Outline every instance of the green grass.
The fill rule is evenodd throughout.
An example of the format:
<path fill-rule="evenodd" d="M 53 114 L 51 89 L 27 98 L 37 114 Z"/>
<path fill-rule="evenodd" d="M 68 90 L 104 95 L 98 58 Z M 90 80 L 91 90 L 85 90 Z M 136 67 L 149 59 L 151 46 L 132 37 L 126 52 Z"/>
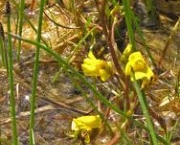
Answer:
<path fill-rule="evenodd" d="M 141 89 L 140 86 L 137 81 L 135 81 L 134 82 L 134 84 L 138 97 L 143 113 L 144 114 L 146 118 L 147 126 L 149 130 L 152 141 L 152 144 L 154 145 L 158 145 L 156 134 L 153 124 L 152 125 L 152 120 L 148 111 L 149 106 L 147 102 L 146 96 L 144 92 L 145 91 Z M 135 75 L 134 77 L 134 81 L 135 79 Z"/>
<path fill-rule="evenodd" d="M 36 46 L 35 59 L 33 73 L 33 79 L 32 88 L 31 105 L 31 109 L 30 126 L 30 145 L 34 145 L 36 144 L 34 140 L 34 132 L 35 118 L 35 114 L 34 116 L 35 112 L 34 113 L 35 109 L 36 101 L 37 83 L 38 79 L 39 65 L 39 55 L 40 47 L 38 45 Z M 43 11 L 45 3 L 45 0 L 41 0 L 40 3 L 40 8 L 38 20 L 39 20 L 38 22 L 37 37 L 36 42 L 39 43 L 40 43 L 41 37 L 42 28 L 43 16 Z"/>
<path fill-rule="evenodd" d="M 24 19 L 24 14 L 25 2 L 26 1 L 22 0 L 20 2 L 19 13 L 19 17 L 18 15 L 19 21 L 18 20 L 19 24 L 18 27 L 19 25 L 18 32 L 19 32 L 18 35 L 21 36 L 22 36 L 23 23 Z M 19 62 L 20 58 L 21 44 L 21 40 L 20 41 L 19 39 L 18 44 L 17 59 Z"/>
<path fill-rule="evenodd" d="M 18 141 L 17 124 L 16 121 L 16 105 L 14 91 L 14 85 L 13 68 L 13 60 L 12 43 L 12 38 L 10 34 L 11 32 L 11 7 L 9 1 L 7 1 L 6 6 L 7 25 L 8 33 L 8 70 L 7 68 L 8 72 L 9 83 L 10 95 L 10 109 L 12 121 L 12 125 L 13 139 L 13 145 L 17 145 L 19 144 Z"/>
<path fill-rule="evenodd" d="M 7 68 L 8 63 L 7 58 L 7 49 L 5 45 L 5 38 L 4 29 L 2 23 L 0 23 L 0 59 L 1 57 L 0 63 L 0 67 L 2 64 L 2 67 Z"/>
<path fill-rule="evenodd" d="M 125 18 L 128 32 L 129 40 L 129 41 L 132 45 L 133 51 L 136 51 L 136 47 L 134 35 L 133 28 L 133 21 L 134 17 L 132 13 L 133 13 L 131 9 L 130 1 L 124 0 L 123 1 L 124 10 L 125 14 Z"/>

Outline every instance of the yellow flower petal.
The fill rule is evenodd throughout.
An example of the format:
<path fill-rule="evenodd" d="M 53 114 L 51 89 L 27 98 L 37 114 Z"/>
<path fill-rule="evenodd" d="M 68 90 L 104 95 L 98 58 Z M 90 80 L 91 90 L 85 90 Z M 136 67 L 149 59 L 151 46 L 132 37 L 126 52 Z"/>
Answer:
<path fill-rule="evenodd" d="M 96 76 L 98 75 L 93 72 L 98 72 L 97 68 L 94 66 L 90 66 L 87 64 L 82 64 L 81 66 L 83 71 L 86 76 Z"/>
<path fill-rule="evenodd" d="M 142 80 L 143 85 L 148 84 L 151 80 L 151 79 L 154 75 L 154 74 L 151 69 L 146 62 L 143 57 L 141 53 L 139 52 L 135 52 L 131 54 L 130 55 L 128 59 L 128 61 L 125 67 L 125 74 L 131 76 L 131 80 L 134 81 L 133 78 L 133 72 L 135 76 L 136 81 L 137 80 Z"/>
<path fill-rule="evenodd" d="M 130 63 L 127 63 L 125 67 L 125 74 L 129 76 L 132 74 L 132 65 L 131 67 Z"/>
<path fill-rule="evenodd" d="M 124 51 L 123 52 L 122 56 L 121 57 L 121 62 L 126 63 L 127 63 L 129 55 L 132 53 L 132 45 L 129 43 L 126 47 Z"/>
<path fill-rule="evenodd" d="M 143 72 L 135 72 L 135 79 L 138 80 L 143 79 L 147 77 L 147 74 Z"/>
<path fill-rule="evenodd" d="M 99 115 L 95 115 L 97 116 L 84 116 L 74 119 L 73 118 L 71 129 L 74 130 L 85 130 L 90 131 L 95 128 L 100 128 L 101 126 L 101 119 Z"/>
<path fill-rule="evenodd" d="M 110 74 L 105 70 L 101 69 L 99 73 L 100 73 L 100 77 L 102 81 L 106 81 L 110 76 Z"/>
<path fill-rule="evenodd" d="M 97 59 L 95 57 L 91 51 L 90 51 L 88 55 L 88 58 L 85 58 L 82 65 L 81 66 L 81 67 L 83 71 L 86 76 L 91 76 L 100 77 L 102 81 L 105 81 L 111 76 L 112 72 L 112 66 L 110 62 L 107 62 L 103 60 Z"/>
<path fill-rule="evenodd" d="M 84 142 L 86 143 L 90 143 L 90 137 L 88 133 L 86 133 Z"/>
<path fill-rule="evenodd" d="M 83 135 L 84 141 L 84 142 L 89 143 L 90 141 L 90 135 L 93 129 L 100 128 L 101 128 L 102 124 L 102 121 L 99 115 L 95 115 L 97 116 L 83 116 L 78 118 L 74 118 L 72 122 L 71 128 L 73 132 L 74 133 L 70 136 L 76 138 L 77 138 L 82 135 Z"/>
<path fill-rule="evenodd" d="M 88 54 L 88 56 L 91 60 L 92 59 L 96 60 L 96 58 L 92 52 L 91 50 Z"/>

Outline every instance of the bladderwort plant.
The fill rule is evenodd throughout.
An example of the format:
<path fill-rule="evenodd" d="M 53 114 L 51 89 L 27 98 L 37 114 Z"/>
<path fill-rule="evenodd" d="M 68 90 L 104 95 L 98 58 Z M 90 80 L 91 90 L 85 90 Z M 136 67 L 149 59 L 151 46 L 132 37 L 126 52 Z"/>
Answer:
<path fill-rule="evenodd" d="M 11 114 L 12 118 L 13 136 L 13 144 L 18 145 L 18 138 L 16 126 L 15 109 L 15 101 L 13 93 L 13 79 L 12 56 L 12 48 L 11 37 L 19 40 L 19 45 L 18 49 L 19 55 L 18 57 L 20 57 L 21 42 L 25 42 L 36 46 L 35 58 L 33 76 L 31 103 L 30 131 L 29 145 L 35 145 L 34 129 L 35 121 L 34 109 L 36 101 L 36 91 L 38 78 L 39 56 L 40 50 L 44 50 L 48 54 L 52 56 L 59 64 L 62 68 L 66 70 L 70 70 L 76 77 L 80 79 L 82 83 L 90 89 L 100 102 L 111 109 L 123 118 L 124 122 L 119 126 L 118 130 L 126 142 L 130 143 L 128 136 L 126 132 L 126 128 L 131 121 L 134 125 L 140 128 L 148 133 L 150 137 L 150 144 L 156 145 L 160 142 L 164 144 L 168 145 L 168 141 L 156 133 L 152 123 L 151 117 L 148 111 L 149 107 L 146 99 L 145 90 L 142 86 L 141 81 L 143 81 L 144 77 L 140 79 L 136 79 L 137 70 L 143 70 L 143 67 L 147 67 L 147 71 L 149 69 L 144 62 L 141 57 L 140 66 L 135 66 L 135 68 L 132 66 L 129 67 L 130 73 L 126 74 L 125 75 L 124 68 L 128 64 L 124 64 L 120 61 L 119 54 L 118 56 L 114 43 L 113 36 L 114 27 L 116 27 L 116 22 L 114 17 L 110 14 L 111 11 L 108 7 L 108 2 L 110 3 L 112 1 L 102 0 L 102 4 L 99 8 L 97 0 L 96 1 L 99 13 L 102 31 L 106 38 L 107 43 L 112 59 L 113 64 L 117 72 L 117 76 L 120 81 L 122 87 L 122 91 L 125 92 L 125 97 L 129 96 L 131 92 L 137 94 L 141 107 L 141 109 L 146 119 L 146 125 L 137 120 L 133 119 L 133 109 L 135 109 L 128 106 L 132 103 L 129 98 L 126 98 L 127 103 L 127 107 L 125 110 L 121 110 L 118 106 L 114 104 L 105 97 L 101 93 L 96 87 L 87 80 L 86 75 L 98 78 L 99 76 L 103 82 L 110 78 L 112 74 L 108 74 L 106 68 L 111 69 L 111 65 L 105 65 L 108 64 L 104 60 L 96 59 L 95 56 L 90 55 L 89 58 L 92 58 L 97 65 L 93 70 L 87 68 L 87 65 L 91 65 L 91 59 L 90 60 L 86 58 L 86 65 L 83 67 L 88 71 L 92 71 L 83 74 L 78 71 L 71 66 L 66 59 L 62 58 L 58 53 L 54 52 L 51 48 L 44 44 L 43 40 L 41 38 L 42 27 L 43 17 L 43 11 L 46 0 L 41 0 L 39 6 L 39 19 L 37 31 L 35 28 L 35 30 L 37 33 L 37 37 L 36 41 L 34 41 L 22 38 L 21 34 L 22 32 L 22 22 L 25 17 L 22 13 L 23 13 L 24 1 L 22 0 L 19 11 L 19 32 L 18 36 L 11 34 L 10 14 L 7 18 L 8 18 L 8 58 L 9 62 L 8 67 L 8 74 L 10 85 Z M 134 37 L 133 26 L 138 27 L 138 24 L 134 24 L 135 17 L 131 8 L 130 1 L 123 0 L 122 4 L 128 32 L 129 42 L 132 46 L 132 50 L 129 55 L 128 58 L 137 50 Z M 96 27 L 93 27 L 78 43 L 75 48 L 77 48 L 85 42 L 87 37 L 88 37 L 95 31 Z M 113 6 L 119 5 L 118 1 L 114 0 L 112 2 Z M 145 75 L 152 75 L 152 73 L 145 73 Z M 96 113 L 103 118 L 103 114 Z M 96 75 L 94 71 L 99 71 Z M 88 136 L 86 142 L 89 142 Z M 109 21 L 109 17 L 111 17 L 111 21 Z M 145 64 L 145 66 L 140 67 Z M 120 137 L 117 139 L 120 140 Z M 123 54 L 120 55 L 123 56 Z"/>
<path fill-rule="evenodd" d="M 117 56 L 115 53 L 115 48 L 112 40 L 111 42 L 113 36 L 110 34 L 112 34 L 114 30 L 111 29 L 111 24 L 109 24 L 105 12 L 105 10 L 107 2 L 106 0 L 103 0 L 101 6 L 97 6 L 99 12 L 101 24 L 103 28 L 104 31 L 103 31 L 107 41 L 113 60 L 115 67 L 118 72 L 121 79 L 123 79 L 122 75 L 123 71 L 121 70 L 123 70 L 120 66 L 118 62 Z M 137 83 L 135 78 L 135 83 L 134 83 L 136 91 L 137 94 L 142 108 L 142 110 L 147 120 L 147 127 L 149 128 L 150 134 L 152 141 L 153 144 L 158 144 L 155 131 L 152 124 L 152 119 L 151 121 L 150 116 L 148 113 L 148 107 L 145 97 L 146 99 L 145 93 L 144 95 L 143 91 Z M 133 13 L 130 7 L 130 1 L 123 0 L 122 2 L 124 10 L 126 23 L 129 39 L 129 41 L 132 46 L 132 51 L 136 51 L 135 41 L 134 37 L 133 26 L 133 20 L 135 20 Z M 151 3 L 147 4 L 150 5 L 150 4 Z M 131 67 L 130 69 L 132 69 Z M 127 89 L 127 86 L 126 87 Z"/>

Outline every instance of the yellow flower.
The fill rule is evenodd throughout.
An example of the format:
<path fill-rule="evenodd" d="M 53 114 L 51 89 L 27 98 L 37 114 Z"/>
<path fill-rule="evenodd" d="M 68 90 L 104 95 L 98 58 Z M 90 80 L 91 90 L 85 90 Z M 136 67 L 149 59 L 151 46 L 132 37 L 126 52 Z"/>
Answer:
<path fill-rule="evenodd" d="M 124 12 L 123 6 L 114 5 L 116 6 L 111 10 L 110 14 L 113 15 L 121 14 L 119 15 L 124 16 L 125 13 Z"/>
<path fill-rule="evenodd" d="M 141 53 L 139 52 L 135 52 L 131 54 L 130 55 L 128 59 L 128 61 L 125 68 L 125 74 L 131 76 L 131 80 L 134 81 L 133 78 L 133 73 L 134 71 L 135 79 L 138 80 L 142 80 L 142 87 L 143 87 L 148 84 L 151 80 L 151 79 L 154 75 L 154 74 L 151 69 L 146 62 L 143 57 Z"/>
<path fill-rule="evenodd" d="M 122 56 L 121 57 L 121 62 L 125 63 L 126 64 L 128 60 L 129 55 L 132 53 L 132 44 L 128 43 L 128 44 L 123 52 Z"/>
<path fill-rule="evenodd" d="M 86 76 L 90 76 L 101 77 L 99 78 L 103 81 L 105 81 L 111 76 L 112 70 L 112 66 L 110 62 L 107 62 L 103 60 L 97 59 L 96 58 L 93 54 L 91 50 L 88 55 L 88 58 L 85 58 L 82 65 L 81 66 L 83 71 Z"/>
<path fill-rule="evenodd" d="M 95 115 L 97 116 L 84 116 L 77 118 L 73 119 L 71 127 L 72 131 L 74 131 L 73 136 L 73 137 L 78 138 L 78 136 L 79 136 L 83 133 L 85 133 L 84 137 L 84 141 L 87 143 L 91 142 L 90 141 L 90 136 L 89 136 L 94 128 L 95 129 L 96 129 L 101 127 L 102 125 L 102 121 L 99 115 Z"/>

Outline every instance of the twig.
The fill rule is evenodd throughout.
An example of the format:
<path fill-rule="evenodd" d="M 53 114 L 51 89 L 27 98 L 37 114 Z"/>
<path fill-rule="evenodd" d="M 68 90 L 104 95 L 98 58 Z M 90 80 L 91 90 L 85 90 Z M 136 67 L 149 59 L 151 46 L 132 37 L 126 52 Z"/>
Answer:
<path fill-rule="evenodd" d="M 171 42 L 173 37 L 176 33 L 178 29 L 180 26 L 180 18 L 179 18 L 174 27 L 173 28 L 173 29 L 169 37 L 168 38 L 168 39 L 162 52 L 162 56 L 161 54 L 158 64 L 159 68 L 160 67 L 164 58 L 169 47 L 170 43 Z"/>
<path fill-rule="evenodd" d="M 80 27 L 68 27 L 63 25 L 56 22 L 47 15 L 45 11 L 43 12 L 48 19 L 56 25 L 63 28 L 68 29 L 80 29 Z"/>
<path fill-rule="evenodd" d="M 45 112 L 45 111 L 57 109 L 56 107 L 55 109 L 55 107 L 51 105 L 47 105 L 36 109 L 35 110 L 36 115 L 38 113 Z M 16 116 L 16 120 L 17 119 L 24 117 L 30 116 L 31 112 L 30 114 L 30 111 L 28 111 L 24 112 L 18 113 L 20 114 Z M 11 122 L 12 121 L 11 117 L 10 117 L 3 119 L 0 123 L 0 125 L 3 125 Z"/>
<path fill-rule="evenodd" d="M 115 135 L 112 139 L 107 145 L 116 145 L 118 142 L 120 137 L 119 133 L 118 134 L 117 131 Z"/>
<path fill-rule="evenodd" d="M 93 109 L 91 108 L 87 111 L 80 110 L 75 108 L 71 106 L 66 103 L 55 100 L 54 98 L 58 97 L 52 93 L 54 92 L 48 92 L 47 95 L 49 97 L 45 97 L 42 95 L 43 93 L 40 87 L 37 87 L 37 89 L 38 93 L 37 91 L 38 98 L 40 98 L 49 102 L 54 103 L 52 104 L 57 105 L 64 108 L 78 113 L 82 114 L 86 115 L 84 114 L 89 114 Z M 30 90 L 33 88 L 28 84 L 30 83 L 27 83 L 16 74 L 17 81 L 18 79 L 22 85 L 26 88 Z M 61 98 L 60 95 L 59 97 Z M 71 101 L 70 103 L 72 103 Z"/>
<path fill-rule="evenodd" d="M 95 0 L 97 8 L 99 12 L 101 25 L 102 25 L 104 35 L 105 35 L 107 43 L 109 47 L 110 51 L 113 61 L 114 64 L 117 71 L 120 76 L 120 78 L 125 78 L 125 76 L 120 66 L 116 53 L 113 43 L 114 37 L 113 39 L 114 35 L 114 30 L 115 22 L 111 28 L 109 28 L 107 23 L 105 11 L 105 7 L 107 2 L 107 0 L 101 0 L 98 4 L 98 0 Z"/>

